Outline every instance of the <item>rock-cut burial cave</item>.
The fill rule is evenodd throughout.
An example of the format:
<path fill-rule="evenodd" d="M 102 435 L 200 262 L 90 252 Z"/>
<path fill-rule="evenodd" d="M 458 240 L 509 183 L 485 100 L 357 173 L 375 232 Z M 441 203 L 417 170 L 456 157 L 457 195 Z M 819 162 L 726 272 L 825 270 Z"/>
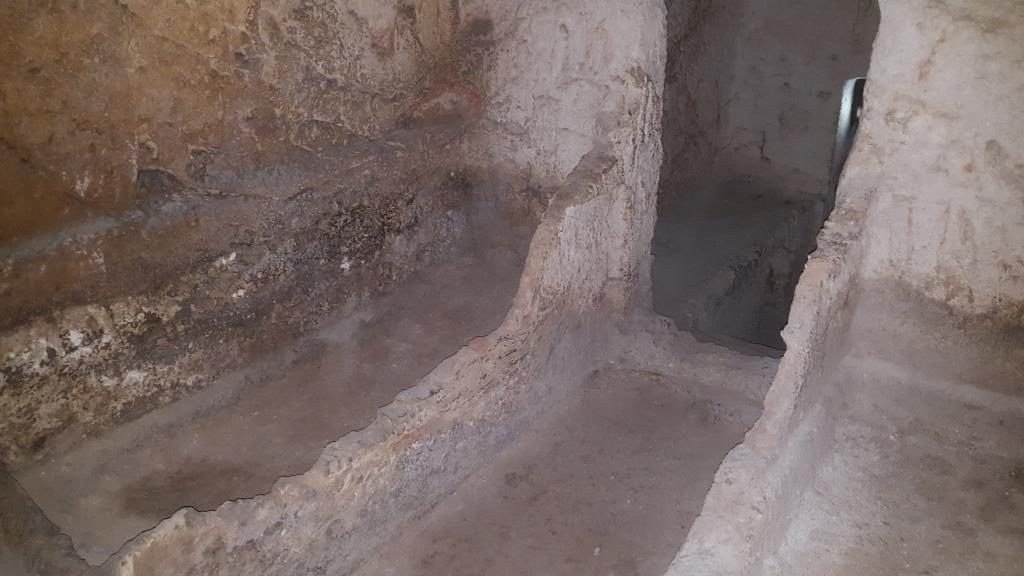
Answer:
<path fill-rule="evenodd" d="M 11 0 L 0 6 L 0 443 L 0 574 L 16 576 L 303 575 L 616 575 L 621 576 L 1020 575 L 1024 559 L 1024 133 L 1024 6 L 1015 0 L 226 0 L 189 2 Z"/>

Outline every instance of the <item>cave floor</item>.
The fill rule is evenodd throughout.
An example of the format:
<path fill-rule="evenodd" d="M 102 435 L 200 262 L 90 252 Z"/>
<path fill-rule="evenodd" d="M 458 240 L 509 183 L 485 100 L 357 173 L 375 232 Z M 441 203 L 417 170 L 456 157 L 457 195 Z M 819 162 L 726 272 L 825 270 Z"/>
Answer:
<path fill-rule="evenodd" d="M 796 510 L 780 549 L 767 563 L 767 574 L 782 576 L 853 575 L 1010 576 L 1024 573 L 1024 389 L 1024 334 L 1017 330 L 991 337 L 991 330 L 979 330 L 962 320 L 950 325 L 940 311 L 891 305 L 879 306 L 869 303 L 854 322 L 852 350 L 841 363 L 836 376 L 845 392 L 838 405 L 833 452 L 825 458 L 815 479 Z M 868 295 L 868 301 L 885 299 Z"/>
<path fill-rule="evenodd" d="M 930 383 L 917 380 L 906 367 L 867 359 L 844 367 L 844 376 L 856 382 L 872 400 L 837 423 L 835 452 L 824 462 L 822 470 L 800 505 L 781 550 L 769 564 L 768 574 L 791 576 L 830 574 L 838 576 L 870 575 L 995 576 L 1020 575 L 1024 569 L 1024 516 L 1024 454 L 1019 447 L 1024 434 L 1024 412 L 984 409 L 929 388 Z"/>
<path fill-rule="evenodd" d="M 243 372 L 227 377 L 201 392 L 35 464 L 11 472 L 49 519 L 74 541 L 76 551 L 92 564 L 99 564 L 128 540 L 182 508 L 213 509 L 225 501 L 265 494 L 280 477 L 305 473 L 327 444 L 372 422 L 379 408 L 390 403 L 398 392 L 411 386 L 473 338 L 488 334 L 501 323 L 516 292 L 533 227 L 498 215 L 498 210 L 478 210 L 469 229 L 442 261 L 410 277 L 392 291 L 324 323 L 321 329 Z"/>
<path fill-rule="evenodd" d="M 421 518 L 409 523 L 356 573 L 361 576 L 629 574 L 661 576 L 686 537 L 723 456 L 741 441 L 752 419 L 744 423 L 731 413 L 760 413 L 760 402 L 736 393 L 700 385 L 700 370 L 714 370 L 713 366 L 697 368 L 697 378 L 679 378 L 648 371 L 613 366 L 597 371 L 577 388 L 561 406 L 554 407 L 513 445 L 467 479 L 450 496 Z"/>

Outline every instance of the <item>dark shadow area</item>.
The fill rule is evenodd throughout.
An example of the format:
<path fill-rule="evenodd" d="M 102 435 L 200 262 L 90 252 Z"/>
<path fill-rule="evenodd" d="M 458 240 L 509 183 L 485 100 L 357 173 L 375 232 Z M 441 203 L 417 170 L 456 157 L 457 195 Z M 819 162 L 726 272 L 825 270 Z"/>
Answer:
<path fill-rule="evenodd" d="M 685 2 L 670 0 L 667 78 L 663 140 L 666 154 L 659 197 L 659 216 L 653 245 L 655 310 L 674 319 L 681 329 L 783 349 L 780 333 L 787 320 L 796 284 L 833 202 L 829 188 L 831 161 L 844 82 L 851 77 L 865 76 L 880 16 L 876 0 L 835 1 L 783 0 L 756 3 L 749 0 Z"/>

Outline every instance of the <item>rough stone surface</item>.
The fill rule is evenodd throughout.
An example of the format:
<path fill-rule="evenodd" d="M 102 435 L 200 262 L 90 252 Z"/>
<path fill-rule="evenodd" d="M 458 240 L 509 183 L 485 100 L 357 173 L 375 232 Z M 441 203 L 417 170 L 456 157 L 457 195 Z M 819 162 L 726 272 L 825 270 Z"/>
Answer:
<path fill-rule="evenodd" d="M 1019 573 L 1023 559 L 1024 521 L 1018 512 L 1024 501 L 1024 487 L 1021 477 L 1024 455 L 1019 443 L 1024 426 L 1024 335 L 1019 331 L 993 331 L 990 322 L 964 319 L 951 305 L 924 300 L 906 285 L 866 282 L 851 325 L 851 345 L 832 377 L 836 402 L 833 446 L 822 458 L 806 492 L 790 513 L 792 518 L 777 549 L 769 551 L 763 573 L 775 575 L 860 574 L 1010 575 Z"/>
<path fill-rule="evenodd" d="M 878 4 L 873 0 L 821 2 L 798 0 L 751 2 L 746 0 L 681 2 L 669 1 L 668 54 L 664 135 L 666 158 L 663 168 L 662 196 L 688 195 L 688 188 L 708 177 L 708 164 L 721 163 L 736 173 L 787 187 L 795 194 L 825 195 L 843 82 L 866 71 L 879 21 Z"/>
<path fill-rule="evenodd" d="M 4 215 L 14 221 L 28 209 L 40 217 L 4 238 L 4 369 L 5 459 L 16 464 L 42 458 L 206 386 L 224 373 L 315 328 L 325 316 L 378 294 L 439 257 L 461 233 L 472 182 L 505 178 L 533 191 L 532 181 L 560 189 L 554 196 L 475 198 L 529 213 L 535 202 L 549 204 L 531 245 L 518 295 L 502 327 L 454 355 L 380 413 L 374 424 L 329 446 L 309 472 L 280 482 L 269 494 L 202 512 L 184 510 L 134 540 L 98 571 L 131 574 L 170 573 L 347 571 L 401 521 L 428 506 L 518 431 L 562 381 L 578 380 L 601 355 L 605 320 L 649 300 L 649 248 L 654 219 L 664 58 L 664 23 L 664 6 L 656 0 L 598 4 L 569 0 L 558 2 L 377 2 L 213 3 L 198 11 L 128 2 L 104 4 L 88 15 L 76 4 L 5 6 L 15 57 L 5 69 L 5 98 L 23 108 L 23 120 L 5 116 L 5 162 L 45 205 L 5 204 Z M 51 92 L 34 98 L 7 94 L 28 73 Z M 67 29 L 63 53 L 50 49 Z M 91 60 L 84 47 L 96 45 L 102 56 Z M 63 133 L 70 118 L 85 130 Z"/>
<path fill-rule="evenodd" d="M 128 540 L 186 506 L 209 511 L 229 500 L 265 494 L 279 478 L 307 472 L 327 444 L 372 422 L 378 410 L 468 342 L 495 329 L 502 322 L 516 291 L 536 219 L 512 211 L 513 203 L 489 204 L 480 200 L 459 210 L 466 213 L 461 231 L 443 257 L 376 296 L 330 315 L 316 328 L 211 383 L 201 391 L 89 439 L 83 439 L 61 450 L 53 450 L 12 472 L 50 519 L 74 540 L 76 550 L 91 562 L 100 563 Z"/>
<path fill-rule="evenodd" d="M 905 282 L 929 298 L 951 304 L 966 315 L 987 315 L 1012 325 L 1024 324 L 1024 163 L 1020 110 L 1024 104 L 1024 76 L 1019 69 L 1024 49 L 1017 40 L 1024 29 L 1024 6 L 1017 2 L 988 0 L 980 2 L 955 1 L 936 3 L 905 1 L 887 3 L 885 15 L 888 24 L 879 38 L 878 49 L 891 57 L 876 60 L 872 65 L 867 134 L 864 161 L 877 161 L 876 199 L 867 224 L 873 232 L 864 275 L 873 279 L 894 279 Z"/>
<path fill-rule="evenodd" d="M 580 258 L 581 254 L 604 254 L 606 242 L 614 240 L 605 227 L 616 211 L 615 191 L 623 173 L 612 157 L 597 153 L 588 156 L 553 200 L 535 236 L 515 303 L 503 326 L 478 345 L 465 348 L 382 411 L 375 424 L 328 447 L 310 472 L 278 483 L 270 494 L 249 501 L 231 502 L 207 514 L 185 509 L 130 544 L 104 567 L 118 574 L 204 574 L 213 571 L 272 571 L 277 573 L 348 572 L 400 522 L 427 508 L 493 452 L 508 442 L 542 406 L 561 395 L 559 383 L 581 378 L 603 354 L 601 318 L 614 310 L 623 295 L 605 292 L 613 261 Z"/>
<path fill-rule="evenodd" d="M 3 414 L 0 459 L 13 466 L 84 435 L 94 435 L 206 387 L 220 376 L 316 326 L 325 315 L 376 294 L 437 259 L 461 232 L 473 182 L 509 174 L 494 165 L 474 174 L 473 149 L 459 149 L 469 125 L 481 115 L 483 84 L 480 76 L 492 29 L 478 20 L 463 20 L 450 2 L 351 2 L 346 8 L 329 2 L 213 2 L 196 11 L 175 5 L 105 1 L 97 4 L 13 2 L 2 7 L 6 60 L 0 72 L 5 107 L 0 116 L 4 192 L 0 204 L 0 406 Z"/>
<path fill-rule="evenodd" d="M 209 385 L 218 377 L 318 325 L 326 315 L 386 290 L 414 271 L 436 261 L 465 230 L 466 208 L 473 200 L 473 173 L 463 168 L 389 172 L 395 156 L 381 154 L 359 175 L 337 176 L 291 201 L 173 199 L 169 226 L 161 217 L 93 239 L 80 240 L 14 266 L 18 272 L 46 271 L 66 263 L 68 252 L 93 248 L 106 272 L 93 275 L 85 268 L 68 272 L 70 279 L 83 279 L 68 307 L 45 310 L 47 285 L 16 273 L 19 296 L 4 301 L 13 316 L 27 299 L 40 309 L 30 319 L 0 334 L 3 420 L 3 458 L 10 463 L 42 455 L 71 437 L 95 434 Z M 122 285 L 142 275 L 148 279 L 132 286 Z M 160 269 L 175 271 L 174 277 L 156 274 Z"/>
<path fill-rule="evenodd" d="M 766 2 L 741 2 L 738 33 L 729 39 L 735 44 L 732 62 L 732 80 L 724 101 L 719 145 L 724 155 L 731 156 L 738 168 L 767 179 L 778 179 L 799 192 L 819 196 L 827 194 L 831 158 L 843 84 L 848 79 L 866 74 L 879 24 L 878 0 L 821 1 L 809 0 L 773 0 Z"/>
<path fill-rule="evenodd" d="M 785 11 L 696 2 L 677 12 L 660 0 L 595 1 L 315 2 L 210 3 L 198 8 L 126 1 L 100 4 L 87 15 L 83 4 L 14 2 L 4 6 L 3 101 L 0 174 L 26 193 L 3 198 L 2 320 L 3 459 L 17 466 L 181 397 L 275 345 L 291 343 L 347 304 L 374 298 L 442 255 L 463 230 L 468 183 L 507 178 L 529 197 L 484 198 L 525 213 L 544 205 L 511 308 L 499 328 L 461 348 L 379 411 L 374 422 L 329 444 L 309 471 L 278 481 L 268 493 L 201 511 L 186 507 L 133 539 L 101 566 L 88 566 L 6 472 L 0 479 L 0 567 L 7 571 L 106 575 L 351 574 L 406 523 L 427 511 L 526 432 L 630 342 L 629 372 L 656 365 L 662 377 L 684 379 L 700 373 L 749 398 L 760 398 L 776 361 L 752 355 L 721 367 L 699 354 L 678 363 L 649 317 L 651 256 L 664 110 L 694 117 L 664 145 L 688 170 L 734 144 L 751 156 L 739 167 L 764 176 L 787 170 L 815 190 L 814 171 L 829 155 L 804 141 L 820 124 L 804 123 L 804 112 L 832 107 L 816 90 L 813 106 L 775 94 L 786 108 L 773 118 L 719 114 L 726 99 L 748 114 L 775 77 L 737 67 L 710 74 L 719 58 L 796 71 L 832 60 L 828 50 L 791 62 L 792 41 L 867 39 L 863 28 L 800 27 L 772 50 L 750 52 L 750 38 L 787 20 Z M 800 280 L 783 338 L 787 346 L 755 426 L 726 457 L 668 575 L 1012 573 L 1021 562 L 1020 483 L 1022 257 L 1020 143 L 1022 8 L 1015 0 L 885 0 L 869 80 L 866 115 L 830 218 Z M 668 85 L 693 92 L 664 106 L 667 45 L 708 60 L 668 67 Z M 831 17 L 818 3 L 793 2 L 794 17 Z M 759 407 L 746 401 L 733 407 L 736 422 L 753 423 Z M 871 6 L 853 1 L 843 6 L 869 23 Z M 717 26 L 737 44 L 713 48 Z M 660 533 L 661 563 L 673 538 Z M 638 318 L 643 330 L 632 330 L 622 318 Z"/>
<path fill-rule="evenodd" d="M 74 551 L 69 538 L 47 519 L 13 477 L 0 468 L 0 556 L 0 569 L 4 574 L 42 576 L 59 574 L 69 576 L 77 576 L 87 573 L 88 567 Z"/>
<path fill-rule="evenodd" d="M 878 7 L 874 1 L 834 2 L 789 0 L 776 2 L 669 2 L 668 70 L 663 138 L 666 154 L 659 194 L 659 218 L 655 241 L 655 308 L 676 320 L 683 329 L 744 340 L 783 349 L 779 333 L 786 324 L 795 287 L 822 222 L 831 208 L 830 165 L 842 87 L 847 78 L 865 75 L 878 22 Z"/>
<path fill-rule="evenodd" d="M 756 394 L 770 381 L 775 361 L 696 342 L 691 336 L 664 329 L 663 319 L 626 329 L 618 339 L 626 353 L 594 372 L 541 418 L 516 443 L 473 474 L 427 515 L 408 524 L 356 573 L 365 576 L 460 574 L 522 575 L 631 574 L 661 576 L 697 512 L 723 454 L 737 443 L 759 413 L 761 399 Z M 736 389 L 747 387 L 753 394 L 747 395 Z"/>
<path fill-rule="evenodd" d="M 785 337 L 789 347 L 766 401 L 764 414 L 745 441 L 726 458 L 701 513 L 669 574 L 912 574 L 1011 573 L 1020 569 L 1020 531 L 1005 518 L 979 514 L 985 500 L 1001 492 L 1012 507 L 1018 498 L 1004 478 L 987 487 L 942 471 L 977 466 L 997 474 L 1024 456 L 1005 435 L 1015 430 L 1020 391 L 1018 246 L 1021 184 L 1012 178 L 1013 156 L 986 165 L 984 151 L 1020 135 L 1020 47 L 1014 40 L 1024 19 L 1019 3 L 886 0 L 869 76 L 866 117 L 840 186 L 838 203 L 801 280 Z M 864 408 L 887 397 L 892 409 Z M 868 356 L 891 359 L 882 371 Z M 950 518 L 968 516 L 971 522 L 949 524 Z M 877 428 L 890 429 L 890 436 L 878 436 Z"/>
<path fill-rule="evenodd" d="M 393 154 L 375 158 L 381 164 L 364 174 L 387 188 L 387 166 L 402 166 L 393 179 L 407 178 L 429 188 L 436 173 L 438 189 L 412 196 L 451 214 L 462 202 L 445 205 L 445 189 L 458 193 L 462 171 L 448 172 L 444 160 L 459 151 L 549 182 L 565 179 L 550 201 L 532 243 L 518 293 L 502 328 L 448 359 L 420 384 L 399 396 L 367 429 L 348 435 L 326 449 L 310 472 L 279 482 L 268 495 L 229 503 L 209 512 L 184 510 L 135 539 L 98 571 L 128 574 L 205 574 L 213 572 L 345 573 L 402 521 L 431 505 L 487 456 L 515 436 L 535 412 L 560 393 L 560 382 L 578 381 L 602 355 L 605 321 L 649 299 L 649 248 L 654 219 L 664 48 L 662 36 L 645 34 L 646 26 L 663 29 L 664 8 L 660 2 L 643 0 L 626 5 L 595 5 L 583 2 L 529 3 L 514 9 L 506 3 L 464 3 L 458 44 L 492 55 L 478 63 L 477 76 L 489 88 L 479 130 L 466 134 L 465 121 L 473 121 L 473 108 L 438 127 L 416 126 L 414 137 L 439 136 L 422 147 L 423 160 L 410 156 L 405 143 L 388 136 L 368 145 L 373 153 L 394 148 Z M 339 202 L 340 220 L 323 228 L 356 236 L 340 238 L 332 267 L 343 267 L 350 248 L 368 242 L 367 253 L 398 257 L 387 241 L 412 249 L 424 244 L 377 237 L 379 211 Z M 596 104 L 589 109 L 567 101 L 561 104 L 562 125 L 581 128 L 579 146 L 564 147 L 561 129 L 542 118 L 520 113 L 526 130 L 493 124 L 491 117 L 511 117 L 510 110 L 545 97 L 557 102 L 568 88 Z M 424 240 L 444 243 L 446 218 L 423 211 Z M 207 265 L 226 268 L 249 262 L 243 247 L 216 253 Z M 559 62 L 575 71 L 567 77 L 549 73 Z M 317 192 L 300 189 L 294 199 L 315 197 Z M 518 156 L 519 144 L 529 144 L 531 157 Z M 252 313 L 266 313 L 266 301 L 251 308 Z M 411 268 L 407 261 L 394 265 L 401 272 Z M 544 36 L 545 27 L 564 32 Z M 229 286 L 233 294 L 250 286 Z M 297 294 L 307 287 L 291 282 Z M 303 293 L 301 303 L 317 301 Z M 317 220 L 299 216 L 297 224 Z M 516 78 L 516 85 L 497 82 Z M 236 340 L 218 333 L 230 345 Z M 310 283 L 324 278 L 309 274 Z"/>
<path fill-rule="evenodd" d="M 130 208 L 149 195 L 160 193 L 158 182 L 147 182 L 146 173 L 155 169 L 198 188 L 241 189 L 256 196 L 282 193 L 283 184 L 300 176 L 274 169 L 284 158 L 316 153 L 337 143 L 385 134 L 401 116 L 422 112 L 432 84 L 441 85 L 445 67 L 457 72 L 444 58 L 460 22 L 455 3 L 433 0 L 328 2 L 219 0 L 198 6 L 107 0 L 93 4 L 10 2 L 3 6 L 3 52 L 8 55 L 0 75 L 5 104 L 1 121 L 5 183 L 24 192 L 3 198 L 4 241 L 49 229 L 82 215 Z"/>
<path fill-rule="evenodd" d="M 690 187 L 687 194 L 661 202 L 653 247 L 654 306 L 658 312 L 674 319 L 681 328 L 713 337 L 732 338 L 781 350 L 785 348 L 780 332 L 788 321 L 790 306 L 798 279 L 823 218 L 824 204 L 822 199 L 780 188 L 769 182 L 739 177 L 728 168 L 708 170 L 705 182 Z"/>

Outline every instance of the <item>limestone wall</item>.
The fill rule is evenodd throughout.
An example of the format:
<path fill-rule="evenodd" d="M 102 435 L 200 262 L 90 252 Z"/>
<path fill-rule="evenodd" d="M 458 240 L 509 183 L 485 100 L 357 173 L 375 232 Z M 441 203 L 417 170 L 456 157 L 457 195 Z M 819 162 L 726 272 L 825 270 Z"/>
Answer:
<path fill-rule="evenodd" d="M 383 290 L 436 258 L 459 232 L 459 210 L 469 200 L 464 170 L 474 163 L 456 150 L 481 111 L 483 86 L 480 74 L 490 28 L 461 20 L 457 3 L 445 1 L 255 2 L 227 0 L 197 4 L 100 1 L 96 2 L 9 2 L 0 7 L 0 95 L 0 374 L 0 460 L 10 465 L 139 416 L 209 385 L 221 376 L 317 325 L 325 316 Z"/>
<path fill-rule="evenodd" d="M 740 31 L 731 39 L 735 44 L 733 79 L 725 99 L 727 104 L 722 122 L 722 149 L 744 168 L 756 174 L 788 180 L 792 191 L 820 195 L 826 194 L 832 151 L 843 84 L 849 78 L 864 75 L 868 67 L 879 19 L 877 0 L 842 0 L 827 2 L 812 0 L 774 0 L 769 2 L 743 2 L 740 11 Z"/>
<path fill-rule="evenodd" d="M 656 213 L 656 195 L 662 151 L 660 135 L 665 71 L 665 9 L 661 2 L 646 0 L 583 2 L 578 0 L 506 2 L 498 0 L 469 0 L 461 4 L 464 20 L 493 22 L 494 46 L 480 73 L 488 90 L 480 130 L 472 137 L 476 148 L 486 150 L 492 163 L 510 165 L 537 183 L 560 183 L 596 145 L 604 146 L 621 164 L 623 175 L 622 188 L 615 191 L 616 213 L 608 224 L 622 242 L 606 255 L 613 268 L 610 279 L 620 302 L 645 306 L 650 299 L 650 245 Z"/>
<path fill-rule="evenodd" d="M 214 188 L 246 188 L 249 194 L 280 194 L 283 178 L 263 172 L 284 155 L 312 152 L 340 141 L 379 134 L 402 115 L 429 77 L 431 64 L 440 58 L 459 21 L 451 3 L 431 0 L 324 2 L 225 0 L 192 4 L 109 0 L 95 3 L 7 1 L 2 8 L 2 50 L 6 57 L 0 72 L 0 86 L 5 104 L 0 119 L 4 145 L 0 151 L 6 192 L 0 199 L 1 242 L 51 230 L 78 217 L 127 208 L 159 190 L 138 175 L 152 169 L 164 170 L 193 185 Z"/>
<path fill-rule="evenodd" d="M 470 344 L 383 410 L 374 424 L 329 446 L 309 473 L 283 480 L 266 496 L 225 504 L 211 513 L 184 510 L 127 544 L 123 551 L 92 572 L 126 574 L 274 573 L 279 574 L 346 573 L 403 520 L 427 508 L 510 439 L 569 382 L 582 377 L 603 354 L 602 325 L 649 300 L 649 251 L 661 150 L 659 133 L 664 64 L 664 6 L 661 0 L 603 1 L 567 0 L 514 3 L 482 0 L 445 4 L 459 7 L 457 41 L 460 56 L 451 61 L 461 85 L 441 84 L 441 123 L 434 131 L 432 103 L 406 121 L 398 113 L 399 132 L 408 121 L 428 134 L 428 145 L 411 153 L 400 147 L 370 146 L 363 156 L 341 156 L 355 166 L 372 155 L 379 167 L 415 165 L 424 170 L 387 176 L 371 190 L 406 189 L 413 176 L 437 189 L 416 221 L 442 225 L 433 208 L 446 209 L 445 176 L 425 169 L 444 167 L 454 158 L 483 167 L 498 167 L 557 189 L 534 238 L 520 287 L 507 319 L 496 332 Z M 330 276 L 295 271 L 280 281 L 293 287 L 298 301 L 316 301 L 307 290 Z M 207 266 L 227 270 L 248 252 L 227 245 L 212 253 Z M 285 309 L 261 300 L 247 310 L 258 315 L 266 303 L 276 323 L 292 316 Z M 297 223 L 316 216 L 319 204 L 287 216 Z M 375 11 L 378 3 L 351 2 L 355 14 Z M 389 98 L 376 98 L 387 109 L 371 118 L 387 126 Z M 185 319 L 169 308 L 170 319 L 155 324 L 176 326 Z M 398 22 L 410 22 L 409 11 L 396 8 Z M 450 136 L 457 120 L 473 126 Z M 54 339 L 71 331 L 50 328 Z M 269 203 L 266 214 L 282 204 Z"/>
<path fill-rule="evenodd" d="M 795 508 L 832 444 L 832 433 L 842 389 L 830 376 L 836 363 L 857 343 L 847 338 L 858 303 L 910 292 L 945 311 L 944 322 L 976 329 L 981 325 L 1005 345 L 1002 330 L 1020 328 L 1021 220 L 1020 160 L 1012 152 L 1020 134 L 1022 48 L 1019 42 L 1024 16 L 1020 3 L 1000 0 L 937 2 L 922 0 L 887 0 L 881 3 L 882 19 L 868 80 L 867 108 L 855 148 L 840 184 L 838 203 L 801 278 L 785 338 L 789 347 L 766 399 L 764 416 L 724 462 L 702 512 L 668 574 L 736 575 L 765 573 L 764 561 L 779 545 Z M 914 325 L 913 309 L 892 302 L 887 311 L 895 326 Z M 865 294 L 883 285 L 886 292 Z"/>
<path fill-rule="evenodd" d="M 960 1 L 929 3 L 908 0 L 886 2 L 878 49 L 884 56 L 875 59 L 867 100 L 871 110 L 861 146 L 877 169 L 876 198 L 866 225 L 871 232 L 866 274 L 870 279 L 902 282 L 927 298 L 948 304 L 962 314 L 986 316 L 1019 327 L 1024 321 L 1024 126 L 1020 112 L 1024 107 L 1024 47 L 1019 40 L 1024 34 L 1024 5 L 1010 0 Z"/>
<path fill-rule="evenodd" d="M 727 170 L 757 178 L 794 193 L 825 196 L 842 86 L 846 79 L 865 74 L 878 24 L 878 6 L 874 0 L 748 2 L 735 0 L 726 2 L 669 2 L 669 56 L 665 130 L 666 156 L 664 194 L 693 193 L 693 187 L 711 176 L 711 166 L 715 161 L 727 163 Z"/>
<path fill-rule="evenodd" d="M 701 179 L 708 177 L 708 172 L 725 145 L 725 119 L 730 105 L 729 96 L 736 71 L 736 43 L 731 40 L 738 32 L 743 18 L 743 4 L 737 1 L 723 2 L 700 1 L 688 2 L 675 0 L 667 2 L 668 10 L 667 59 L 663 136 L 665 159 L 662 168 L 661 195 L 666 196 L 690 193 Z"/>

